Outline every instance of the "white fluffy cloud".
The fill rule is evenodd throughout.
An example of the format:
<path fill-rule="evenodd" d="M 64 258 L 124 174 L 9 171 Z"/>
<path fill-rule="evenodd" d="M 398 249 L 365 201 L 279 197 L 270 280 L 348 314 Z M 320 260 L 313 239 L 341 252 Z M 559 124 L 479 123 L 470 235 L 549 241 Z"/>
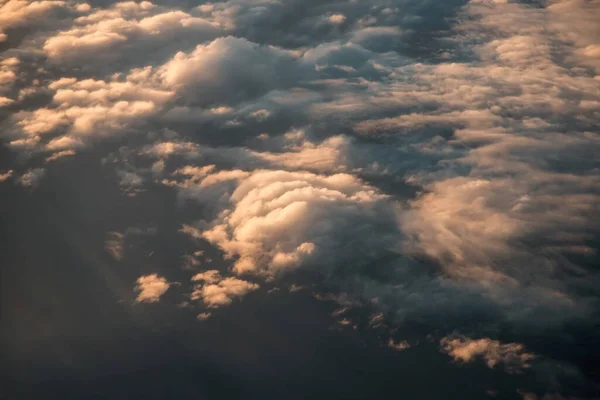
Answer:
<path fill-rule="evenodd" d="M 293 85 L 296 80 L 303 77 L 308 71 L 303 71 L 290 53 L 277 48 L 258 45 L 245 39 L 230 36 L 217 39 L 206 45 L 199 45 L 190 53 L 179 52 L 173 58 L 157 70 L 158 75 L 167 85 L 178 89 L 199 104 L 216 105 L 234 103 L 267 92 L 272 89 Z"/>
<path fill-rule="evenodd" d="M 33 27 L 37 24 L 43 25 L 45 17 L 54 10 L 67 7 L 67 2 L 63 1 L 45 0 L 41 1 L 9 0 L 0 5 L 0 43 L 9 39 L 7 31 L 11 29 L 32 25 Z"/>
<path fill-rule="evenodd" d="M 403 351 L 410 348 L 411 347 L 409 343 L 405 340 L 396 342 L 392 337 L 388 341 L 388 347 L 389 347 L 397 351 Z"/>
<path fill-rule="evenodd" d="M 84 14 L 75 19 L 72 27 L 46 39 L 42 49 L 53 63 L 77 62 L 81 63 L 100 62 L 120 62 L 134 54 L 141 55 L 144 51 L 156 52 L 192 35 L 198 40 L 215 38 L 218 34 L 219 30 L 217 25 L 197 16 L 178 10 L 164 9 L 144 0 L 140 3 L 132 2 L 118 2 L 106 9 L 78 9 Z M 131 59 L 129 64 L 135 64 L 139 59 Z"/>
<path fill-rule="evenodd" d="M 260 285 L 233 277 L 227 277 L 223 278 L 219 272 L 215 270 L 210 270 L 205 272 L 196 274 L 192 278 L 192 282 L 202 282 L 204 284 L 196 285 L 191 297 L 192 300 L 200 300 L 210 308 L 217 308 L 222 306 L 226 306 L 232 303 L 234 299 L 242 297 L 248 293 L 258 289 Z M 210 313 L 203 313 L 201 319 L 206 319 L 210 317 Z"/>
<path fill-rule="evenodd" d="M 360 236 L 379 225 L 385 225 L 392 213 L 392 205 L 387 202 L 387 197 L 350 175 L 342 174 L 327 176 L 304 172 L 257 170 L 238 182 L 234 191 L 229 194 L 229 207 L 221 212 L 202 233 L 203 237 L 223 249 L 227 256 L 237 258 L 233 269 L 237 273 L 255 273 L 270 276 L 296 268 L 304 263 L 322 266 L 326 272 L 334 264 L 353 257 L 353 251 L 373 251 L 372 246 L 383 248 L 391 242 L 385 237 L 391 233 L 382 231 L 376 243 Z M 342 255 L 343 249 L 353 250 Z"/>
<path fill-rule="evenodd" d="M 171 285 L 164 277 L 161 277 L 156 274 L 143 275 L 137 279 L 137 285 L 135 289 L 138 293 L 136 301 L 140 303 L 154 303 L 159 301 L 161 296 L 168 290 Z"/>

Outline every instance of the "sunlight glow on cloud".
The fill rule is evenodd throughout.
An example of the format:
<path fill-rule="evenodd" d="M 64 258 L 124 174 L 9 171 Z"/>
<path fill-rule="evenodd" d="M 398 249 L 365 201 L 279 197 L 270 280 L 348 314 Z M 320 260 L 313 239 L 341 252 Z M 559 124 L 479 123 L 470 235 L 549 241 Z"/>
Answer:
<path fill-rule="evenodd" d="M 530 361 L 536 358 L 534 354 L 526 352 L 523 344 L 513 343 L 504 344 L 490 338 L 472 339 L 462 336 L 456 336 L 454 337 L 445 337 L 440 342 L 443 351 L 449 355 L 456 361 L 467 363 L 473 362 L 476 358 L 481 358 L 489 368 L 493 368 L 498 364 L 503 364 L 505 369 L 510 372 L 518 372 L 523 369 L 530 368 Z"/>
<path fill-rule="evenodd" d="M 164 277 L 161 277 L 156 274 L 143 275 L 137 279 L 137 285 L 135 289 L 138 293 L 136 301 L 140 303 L 154 303 L 159 301 L 161 296 L 168 290 L 171 285 Z"/>
<path fill-rule="evenodd" d="M 205 284 L 197 285 L 190 297 L 193 301 L 201 299 L 209 308 L 215 308 L 231 304 L 234 299 L 242 297 L 248 293 L 258 289 L 260 285 L 232 277 L 227 277 L 223 278 L 217 270 L 210 270 L 203 273 L 197 274 L 192 277 L 192 281 L 197 282 L 202 282 Z M 205 313 L 202 319 L 207 319 L 210 313 Z"/>
<path fill-rule="evenodd" d="M 397 342 L 391 326 L 423 326 L 438 333 L 442 351 L 461 364 L 480 359 L 491 369 L 501 364 L 510 373 L 537 367 L 528 342 L 502 343 L 487 336 L 547 332 L 567 342 L 573 325 L 583 332 L 596 324 L 600 282 L 597 266 L 600 235 L 600 3 L 596 0 L 549 0 L 540 2 L 489 0 L 434 2 L 389 0 L 336 2 L 227 0 L 214 3 L 143 2 L 95 2 L 7 0 L 0 5 L 0 139 L 15 158 L 1 168 L 2 188 L 33 196 L 49 182 L 70 193 L 69 173 L 86 175 L 91 165 L 101 165 L 105 180 L 97 182 L 110 201 L 123 201 L 124 206 L 114 208 L 115 219 L 154 219 L 170 227 L 160 236 L 165 248 L 178 251 L 175 267 L 165 265 L 165 258 L 136 260 L 126 241 L 143 232 L 108 221 L 100 228 L 99 242 L 115 264 L 152 262 L 153 274 L 138 277 L 134 291 L 138 302 L 157 303 L 173 284 L 164 277 L 184 265 L 180 296 L 206 328 L 232 303 L 281 288 L 314 288 L 324 298 L 347 298 L 350 305 L 332 316 L 340 327 L 360 327 L 359 319 L 349 314 L 359 304 L 369 304 L 367 327 L 386 332 L 381 344 L 390 351 L 419 346 L 412 336 Z M 145 263 L 126 283 L 148 270 Z M 481 339 L 451 334 L 455 329 Z M 525 391 L 524 398 L 544 398 Z"/>

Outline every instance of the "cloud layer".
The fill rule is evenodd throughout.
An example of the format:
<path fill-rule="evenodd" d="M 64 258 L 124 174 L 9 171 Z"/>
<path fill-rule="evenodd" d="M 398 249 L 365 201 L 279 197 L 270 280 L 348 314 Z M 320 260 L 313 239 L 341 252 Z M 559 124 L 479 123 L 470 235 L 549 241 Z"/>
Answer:
<path fill-rule="evenodd" d="M 273 290 L 271 284 L 316 287 L 329 299 L 349 298 L 396 327 L 419 326 L 440 333 L 442 351 L 465 364 L 481 358 L 490 369 L 501 363 L 508 372 L 528 369 L 532 356 L 517 337 L 505 344 L 489 337 L 523 336 L 524 341 L 541 332 L 568 346 L 572 331 L 593 329 L 599 311 L 600 177 L 600 3 L 596 0 L 551 0 L 540 2 L 481 0 L 437 2 L 404 0 L 350 1 L 227 1 L 212 3 L 26 1 L 10 0 L 0 5 L 0 139 L 18 160 L 0 170 L 1 189 L 33 191 L 40 183 L 85 160 L 104 169 L 107 182 L 123 195 L 123 200 L 163 204 L 173 215 L 172 242 L 191 239 L 194 247 L 183 250 L 185 273 L 173 270 L 139 277 L 134 287 L 138 302 L 155 303 L 177 281 L 199 320 L 207 320 L 249 293 Z M 107 224 L 97 228 L 112 262 L 127 264 L 125 238 L 137 233 Z M 387 334 L 383 344 L 394 350 L 406 350 L 417 341 L 396 341 Z M 450 334 L 457 329 L 480 339 Z M 345 314 L 342 325 L 352 325 Z"/>

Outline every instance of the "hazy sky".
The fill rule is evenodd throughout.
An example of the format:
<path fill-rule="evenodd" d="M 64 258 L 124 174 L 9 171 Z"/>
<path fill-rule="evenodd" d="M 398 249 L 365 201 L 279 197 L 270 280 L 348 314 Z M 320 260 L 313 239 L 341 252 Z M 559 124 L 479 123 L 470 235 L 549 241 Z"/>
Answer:
<path fill-rule="evenodd" d="M 600 399 L 600 0 L 332 0 L 124 1 L 0 0 L 0 399 L 506 399 L 529 400 Z"/>

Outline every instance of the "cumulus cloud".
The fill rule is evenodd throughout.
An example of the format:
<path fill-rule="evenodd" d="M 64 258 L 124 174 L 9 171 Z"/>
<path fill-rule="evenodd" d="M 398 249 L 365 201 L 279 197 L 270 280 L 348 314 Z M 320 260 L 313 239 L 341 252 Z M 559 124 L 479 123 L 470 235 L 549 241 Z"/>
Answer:
<path fill-rule="evenodd" d="M 208 312 L 202 312 L 197 315 L 197 319 L 201 321 L 204 321 L 210 318 L 212 314 Z"/>
<path fill-rule="evenodd" d="M 158 75 L 168 86 L 177 88 L 187 93 L 188 97 L 201 105 L 213 105 L 232 104 L 267 92 L 272 89 L 291 86 L 295 81 L 304 77 L 308 71 L 304 71 L 289 53 L 277 48 L 258 45 L 245 39 L 230 36 L 217 39 L 206 45 L 199 45 L 190 53 L 179 52 L 169 61 L 158 69 Z"/>
<path fill-rule="evenodd" d="M 0 7 L 0 39 L 0 43 L 9 39 L 9 30 L 24 27 L 35 27 L 36 24 L 43 25 L 44 21 L 53 10 L 68 8 L 67 2 L 50 0 L 36 1 L 10 0 L 3 3 Z"/>
<path fill-rule="evenodd" d="M 510 372 L 518 372 L 531 366 L 530 362 L 536 357 L 534 354 L 526 352 L 525 348 L 522 344 L 514 343 L 504 343 L 488 338 L 476 339 L 472 339 L 462 336 L 451 336 L 442 338 L 440 342 L 443 351 L 453 358 L 456 361 L 467 363 L 473 362 L 477 359 L 482 359 L 489 368 L 493 368 L 498 364 L 503 364 L 505 369 Z"/>
<path fill-rule="evenodd" d="M 79 81 L 74 78 L 62 78 L 51 83 L 48 87 L 56 92 L 53 98 L 54 108 L 40 108 L 34 111 L 23 111 L 16 113 L 13 117 L 15 124 L 22 135 L 31 139 L 54 133 L 66 132 L 67 136 L 52 139 L 47 144 L 47 150 L 75 148 L 81 146 L 83 140 L 109 135 L 129 129 L 131 125 L 141 122 L 142 118 L 150 116 L 173 95 L 170 91 L 148 88 L 129 81 L 108 80 L 108 81 L 89 79 Z"/>
<path fill-rule="evenodd" d="M 51 162 L 64 157 L 71 156 L 75 155 L 76 154 L 74 150 L 64 150 L 52 154 L 52 155 L 46 158 L 46 162 Z"/>
<path fill-rule="evenodd" d="M 84 14 L 73 20 L 74 24 L 70 29 L 62 30 L 46 39 L 42 48 L 52 63 L 85 63 L 88 69 L 98 68 L 97 62 L 110 62 L 116 64 L 134 65 L 141 60 L 149 63 L 148 54 L 162 54 L 163 58 L 168 57 L 173 50 L 172 46 L 174 42 L 181 46 L 191 36 L 200 41 L 217 37 L 219 30 L 218 24 L 212 23 L 200 17 L 178 10 L 169 10 L 146 1 L 140 3 L 132 2 L 116 2 L 108 8 L 96 9 L 78 6 L 77 11 Z M 145 53 L 147 57 L 139 57 Z"/>
<path fill-rule="evenodd" d="M 105 241 L 105 249 L 115 260 L 120 261 L 125 257 L 125 241 L 133 236 L 143 236 L 156 234 L 156 228 L 153 227 L 147 228 L 129 227 L 123 232 L 112 231 L 107 233 Z"/>
<path fill-rule="evenodd" d="M 387 197 L 350 175 L 342 174 L 327 176 L 304 172 L 258 170 L 243 179 L 229 196 L 230 207 L 222 212 L 202 233 L 204 238 L 220 247 L 228 257 L 236 257 L 234 268 L 235 273 L 253 273 L 265 275 L 276 275 L 304 264 L 322 265 L 327 270 L 326 264 L 343 263 L 344 257 L 352 257 L 352 252 L 340 255 L 342 248 L 365 252 L 374 251 L 371 246 L 383 250 L 390 245 L 388 235 L 394 231 L 394 223 L 388 224 L 393 208 L 386 201 Z M 376 242 L 361 237 L 360 232 L 367 232 L 371 229 L 386 227 L 388 231 L 382 230 Z"/>
<path fill-rule="evenodd" d="M 192 300 L 200 300 L 210 308 L 217 308 L 222 306 L 226 306 L 232 303 L 234 299 L 242 297 L 248 293 L 258 289 L 260 285 L 233 277 L 227 277 L 223 278 L 219 272 L 215 270 L 211 270 L 194 275 L 191 281 L 204 283 L 200 285 L 196 285 L 191 297 Z M 207 319 L 211 313 L 204 313 L 204 319 Z"/>
<path fill-rule="evenodd" d="M 15 57 L 8 57 L 0 61 L 0 107 L 4 107 L 12 104 L 16 101 L 8 97 L 3 96 L 2 94 L 9 94 L 15 83 L 17 79 L 18 69 L 20 62 L 19 58 Z"/>
<path fill-rule="evenodd" d="M 138 278 L 135 290 L 138 294 L 136 298 L 136 302 L 141 303 L 154 303 L 159 301 L 161 296 L 168 290 L 171 285 L 165 278 L 155 274 L 150 274 L 148 275 L 144 275 Z"/>

